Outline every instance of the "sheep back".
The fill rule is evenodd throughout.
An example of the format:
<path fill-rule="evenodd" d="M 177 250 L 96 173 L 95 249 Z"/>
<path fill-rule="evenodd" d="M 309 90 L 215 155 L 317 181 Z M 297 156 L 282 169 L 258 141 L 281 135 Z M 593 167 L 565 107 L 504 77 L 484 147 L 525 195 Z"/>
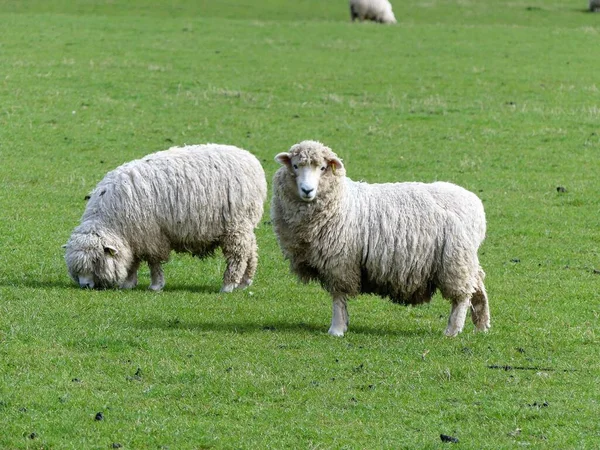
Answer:
<path fill-rule="evenodd" d="M 387 0 L 349 0 L 351 19 L 367 20 L 391 24 L 397 22 L 393 12 L 391 3 Z"/>
<path fill-rule="evenodd" d="M 173 148 L 148 155 L 141 159 L 129 162 L 108 173 L 92 192 L 82 220 L 82 228 L 88 223 L 98 224 L 116 233 L 129 244 L 133 253 L 141 259 L 167 261 L 171 250 L 203 256 L 213 251 L 225 234 L 250 232 L 258 223 L 263 213 L 263 206 L 267 190 L 264 172 L 259 162 L 251 153 L 233 146 L 209 144 Z"/>

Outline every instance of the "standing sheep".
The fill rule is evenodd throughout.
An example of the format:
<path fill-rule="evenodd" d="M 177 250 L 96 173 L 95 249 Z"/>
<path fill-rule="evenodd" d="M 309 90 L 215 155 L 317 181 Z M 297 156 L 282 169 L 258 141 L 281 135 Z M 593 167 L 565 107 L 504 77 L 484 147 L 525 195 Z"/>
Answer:
<path fill-rule="evenodd" d="M 589 3 L 589 11 L 592 12 L 596 12 L 600 11 L 600 0 L 590 0 Z"/>
<path fill-rule="evenodd" d="M 284 255 L 290 262 L 291 270 L 304 282 L 317 279 L 333 298 L 333 314 L 329 334 L 342 337 L 348 326 L 347 298 L 363 293 L 374 293 L 384 297 L 389 296 L 394 303 L 418 304 L 430 301 L 437 288 L 443 296 L 451 301 L 451 311 L 445 334 L 453 337 L 462 331 L 469 306 L 474 324 L 478 330 L 487 331 L 491 325 L 488 300 L 483 281 L 484 273 L 479 264 L 477 250 L 484 239 L 486 226 L 483 205 L 476 195 L 456 185 L 444 182 L 371 184 L 353 181 L 346 177 L 344 165 L 331 149 L 316 141 L 304 141 L 293 146 L 288 153 L 280 153 L 275 158 L 282 166 L 274 176 L 271 216 L 275 232 Z"/>
<path fill-rule="evenodd" d="M 349 2 L 351 18 L 354 22 L 357 18 L 361 21 L 368 20 L 386 24 L 393 24 L 397 23 L 396 19 L 392 10 L 392 6 L 388 0 L 350 0 Z"/>
<path fill-rule="evenodd" d="M 168 261 L 171 250 L 190 253 L 199 257 L 211 255 L 220 246 L 227 262 L 223 280 L 222 293 L 250 286 L 257 266 L 257 248 L 254 230 L 262 216 L 267 189 L 264 171 L 258 160 L 247 151 L 228 145 L 207 144 L 170 149 L 154 153 L 125 164 L 108 173 L 92 192 L 80 225 L 75 228 L 66 246 L 65 258 L 70 277 L 82 287 L 95 288 L 134 288 L 137 284 L 137 272 L 141 261 L 148 261 L 151 275 L 151 290 L 160 291 L 165 284 L 161 263 Z"/>

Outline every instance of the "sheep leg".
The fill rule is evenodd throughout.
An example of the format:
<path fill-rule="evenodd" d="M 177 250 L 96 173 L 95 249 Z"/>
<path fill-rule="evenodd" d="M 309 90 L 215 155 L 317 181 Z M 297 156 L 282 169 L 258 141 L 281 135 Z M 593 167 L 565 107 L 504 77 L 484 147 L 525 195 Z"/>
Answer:
<path fill-rule="evenodd" d="M 488 331 L 490 327 L 490 315 L 488 299 L 483 280 L 485 276 L 484 272 L 480 269 L 478 277 L 478 283 L 477 288 L 471 299 L 471 317 L 477 331 Z"/>
<path fill-rule="evenodd" d="M 257 268 L 258 256 L 258 248 L 256 242 L 256 238 L 252 232 L 252 242 L 250 255 L 247 261 L 247 265 L 246 270 L 238 287 L 239 288 L 244 289 L 248 287 L 252 284 L 255 273 Z"/>
<path fill-rule="evenodd" d="M 248 257 L 251 245 L 247 235 L 237 235 L 229 236 L 224 240 L 222 247 L 223 254 L 227 262 L 227 267 L 224 274 L 221 292 L 229 293 L 239 286 L 243 276 L 245 274 L 248 262 Z"/>
<path fill-rule="evenodd" d="M 348 328 L 349 322 L 349 316 L 347 308 L 347 298 L 343 295 L 333 295 L 333 313 L 332 318 L 331 325 L 328 331 L 329 335 L 335 336 L 342 337 Z"/>
<path fill-rule="evenodd" d="M 351 19 L 353 23 L 359 16 L 358 14 L 355 10 L 355 9 L 354 5 L 351 5 L 350 8 Z"/>
<path fill-rule="evenodd" d="M 140 262 L 139 260 L 135 260 L 130 268 L 129 267 L 127 278 L 120 286 L 121 289 L 131 289 L 136 287 L 138 282 L 138 278 L 137 273 L 139 268 Z"/>
<path fill-rule="evenodd" d="M 468 297 L 466 297 L 458 300 L 454 299 L 452 301 L 451 311 L 447 327 L 445 331 L 445 335 L 449 337 L 453 337 L 459 334 L 463 329 L 470 303 Z"/>
<path fill-rule="evenodd" d="M 149 289 L 155 291 L 160 291 L 164 287 L 165 283 L 164 275 L 161 263 L 159 262 L 148 262 L 149 268 L 150 268 L 151 282 Z"/>

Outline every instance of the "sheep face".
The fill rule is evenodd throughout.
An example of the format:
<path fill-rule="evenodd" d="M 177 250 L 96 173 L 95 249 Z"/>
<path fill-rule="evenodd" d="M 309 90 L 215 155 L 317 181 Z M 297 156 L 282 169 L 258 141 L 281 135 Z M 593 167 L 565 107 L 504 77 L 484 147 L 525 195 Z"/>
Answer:
<path fill-rule="evenodd" d="M 73 233 L 66 246 L 65 260 L 71 277 L 81 288 L 93 288 L 102 289 L 122 286 L 127 277 L 128 269 L 133 263 L 133 257 L 129 248 L 124 245 L 121 240 L 113 236 L 109 237 L 94 232 L 88 233 Z"/>
<path fill-rule="evenodd" d="M 281 153 L 276 156 L 275 160 L 288 168 L 288 172 L 295 181 L 297 194 L 300 199 L 305 202 L 311 202 L 316 198 L 319 191 L 319 185 L 323 177 L 328 177 L 335 176 L 337 171 L 341 176 L 344 167 L 340 159 L 330 150 L 319 143 L 311 141 L 305 141 L 292 147 L 289 153 Z"/>

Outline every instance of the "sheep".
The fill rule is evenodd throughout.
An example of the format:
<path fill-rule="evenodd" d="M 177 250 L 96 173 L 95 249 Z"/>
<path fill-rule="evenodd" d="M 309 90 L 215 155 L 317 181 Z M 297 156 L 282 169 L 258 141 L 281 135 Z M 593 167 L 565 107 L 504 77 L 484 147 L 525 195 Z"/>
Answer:
<path fill-rule="evenodd" d="M 386 24 L 393 24 L 397 23 L 396 19 L 392 10 L 392 6 L 388 0 L 350 0 L 349 3 L 350 8 L 351 20 L 355 21 L 358 17 L 359 21 L 370 20 Z"/>
<path fill-rule="evenodd" d="M 590 0 L 589 3 L 589 11 L 592 12 L 599 12 L 600 10 L 600 0 Z"/>
<path fill-rule="evenodd" d="M 251 285 L 257 266 L 257 247 L 254 230 L 262 216 L 267 189 L 265 174 L 259 161 L 248 151 L 229 145 L 207 144 L 176 147 L 154 153 L 122 165 L 107 174 L 92 192 L 79 226 L 75 228 L 66 246 L 65 260 L 71 278 L 83 288 L 117 288 L 130 289 L 137 285 L 137 272 L 141 261 L 147 261 L 150 269 L 151 283 L 149 290 L 158 291 L 164 287 L 165 281 L 161 264 L 169 260 L 171 250 L 190 253 L 201 258 L 212 255 L 219 246 L 227 262 L 221 292 L 228 292 Z"/>
<path fill-rule="evenodd" d="M 430 301 L 437 288 L 451 303 L 451 312 L 445 332 L 446 336 L 455 336 L 462 331 L 469 306 L 476 329 L 486 331 L 491 327 L 487 293 L 483 282 L 485 274 L 479 264 L 477 251 L 485 236 L 486 224 L 482 202 L 476 195 L 454 184 L 442 182 L 428 184 L 414 182 L 375 184 L 353 181 L 346 177 L 344 164 L 331 149 L 316 141 L 303 141 L 291 147 L 289 152 L 279 153 L 274 159 L 283 166 L 274 174 L 271 213 L 273 227 L 284 256 L 289 259 L 291 271 L 304 283 L 317 279 L 333 298 L 333 313 L 329 334 L 342 337 L 348 328 L 347 298 L 363 293 L 373 293 L 397 303 L 414 305 Z"/>

